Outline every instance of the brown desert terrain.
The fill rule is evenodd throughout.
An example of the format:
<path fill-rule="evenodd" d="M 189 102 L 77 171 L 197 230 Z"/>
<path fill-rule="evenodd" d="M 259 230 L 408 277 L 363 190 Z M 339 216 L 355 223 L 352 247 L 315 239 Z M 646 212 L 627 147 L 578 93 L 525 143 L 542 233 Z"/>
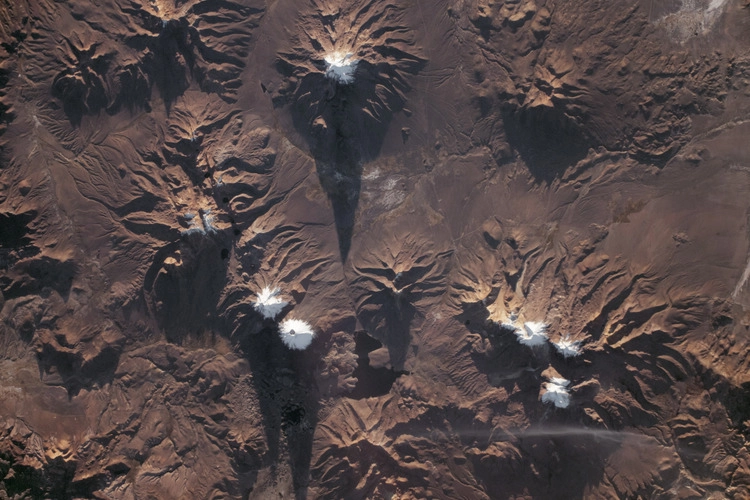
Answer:
<path fill-rule="evenodd" d="M 750 0 L 412 0 L 2 0 L 0 15 L 0 498 L 196 499 L 251 498 L 409 499 L 750 498 Z"/>

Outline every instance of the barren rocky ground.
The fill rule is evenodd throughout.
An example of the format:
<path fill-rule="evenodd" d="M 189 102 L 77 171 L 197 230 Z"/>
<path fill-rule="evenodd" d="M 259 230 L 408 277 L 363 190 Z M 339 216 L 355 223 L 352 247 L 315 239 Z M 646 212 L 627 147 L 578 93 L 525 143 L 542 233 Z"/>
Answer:
<path fill-rule="evenodd" d="M 498 498 L 750 498 L 750 476 L 750 0 L 416 0 L 407 2 L 323 0 L 2 0 L 0 15 L 0 498 L 194 499 L 199 498 L 493 499 Z M 290 350 L 278 336 L 280 319 L 305 320 L 316 334 L 305 350 Z M 254 304 L 263 287 L 278 287 L 286 304 L 277 318 L 264 317 Z M 329 72 L 333 53 L 357 60 L 352 82 L 337 81 Z M 566 358 L 561 344 L 581 352 Z"/>

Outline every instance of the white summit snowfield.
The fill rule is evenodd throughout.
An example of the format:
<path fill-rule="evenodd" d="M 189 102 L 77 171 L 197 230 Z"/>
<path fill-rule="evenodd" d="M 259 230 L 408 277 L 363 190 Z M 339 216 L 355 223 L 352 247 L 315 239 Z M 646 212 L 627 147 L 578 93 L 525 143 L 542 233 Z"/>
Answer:
<path fill-rule="evenodd" d="M 522 329 L 520 328 L 516 328 L 514 333 L 515 333 L 520 343 L 532 347 L 541 346 L 548 340 L 547 329 L 547 324 L 540 322 L 525 322 Z"/>
<path fill-rule="evenodd" d="M 567 379 L 556 377 L 552 377 L 549 382 L 544 383 L 544 392 L 541 397 L 542 402 L 545 403 L 554 404 L 558 408 L 567 408 L 570 403 L 570 396 L 568 388 L 567 388 L 570 383 Z"/>
<path fill-rule="evenodd" d="M 285 319 L 279 326 L 279 331 L 282 342 L 291 349 L 299 350 L 303 350 L 309 346 L 315 335 L 311 325 L 304 321 L 296 319 Z"/>
<path fill-rule="evenodd" d="M 254 305 L 255 310 L 259 312 L 267 319 L 274 319 L 283 309 L 288 303 L 281 298 L 281 290 L 277 287 L 272 288 L 267 286 L 266 285 L 258 295 Z"/>
<path fill-rule="evenodd" d="M 342 84 L 349 84 L 354 82 L 354 75 L 358 61 L 352 53 L 333 52 L 324 57 L 326 65 L 326 77 L 334 80 Z"/>
<path fill-rule="evenodd" d="M 581 354 L 581 342 L 571 340 L 569 335 L 565 335 L 557 342 L 553 342 L 553 344 L 556 349 L 564 358 L 575 357 Z"/>

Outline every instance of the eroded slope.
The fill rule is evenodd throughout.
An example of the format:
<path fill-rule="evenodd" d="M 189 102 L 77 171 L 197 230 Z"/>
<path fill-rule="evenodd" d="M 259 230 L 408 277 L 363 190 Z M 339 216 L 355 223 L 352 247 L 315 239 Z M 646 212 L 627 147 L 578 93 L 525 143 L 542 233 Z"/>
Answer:
<path fill-rule="evenodd" d="M 748 3 L 740 0 L 609 4 L 563 0 L 413 3 L 317 1 L 207 2 L 18 2 L 1 7 L 3 60 L 0 64 L 0 292 L 2 357 L 0 375 L 0 474 L 5 493 L 29 497 L 178 498 L 295 496 L 301 498 L 707 497 L 748 495 L 748 272 L 747 199 L 750 63 L 747 57 Z M 289 351 L 279 339 L 277 320 L 304 319 L 317 334 L 307 351 Z M 278 287 L 285 304 L 276 320 L 264 317 L 253 304 L 264 287 Z M 327 56 L 344 52 L 358 61 L 350 82 L 329 77 Z M 517 332 L 529 324 L 544 334 L 534 348 L 521 343 Z M 581 354 L 565 358 L 551 343 L 574 342 Z M 552 383 L 562 395 L 558 407 L 541 399 Z"/>

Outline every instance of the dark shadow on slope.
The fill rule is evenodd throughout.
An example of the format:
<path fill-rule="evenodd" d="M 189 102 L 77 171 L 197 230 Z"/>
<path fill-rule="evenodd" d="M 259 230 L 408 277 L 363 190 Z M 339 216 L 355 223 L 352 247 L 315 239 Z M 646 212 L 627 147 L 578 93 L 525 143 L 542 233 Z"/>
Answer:
<path fill-rule="evenodd" d="M 26 259 L 21 261 L 12 268 L 12 273 L 5 273 L 0 276 L 0 290 L 6 300 L 33 295 L 47 296 L 50 290 L 56 291 L 64 300 L 68 299 L 73 282 L 79 271 L 77 264 L 71 260 L 62 261 L 45 255 L 35 256 L 40 253 L 37 247 L 31 245 L 21 248 L 22 252 L 16 252 L 15 256 L 23 255 Z"/>
<path fill-rule="evenodd" d="M 223 250 L 230 247 L 230 237 L 221 232 L 206 232 L 202 230 L 193 229 L 183 233 L 179 241 L 167 245 L 162 251 L 158 252 L 152 265 L 146 274 L 144 282 L 144 293 L 160 326 L 164 330 L 167 340 L 171 342 L 180 343 L 189 336 L 200 336 L 206 330 L 216 328 L 221 324 L 217 314 L 217 307 L 222 291 L 226 285 L 227 259 L 223 258 Z"/>
<path fill-rule="evenodd" d="M 279 382 L 286 364 L 278 360 L 286 361 L 285 348 L 281 343 L 276 341 L 278 337 L 275 325 L 271 320 L 264 321 L 258 316 L 257 321 L 263 321 L 264 328 L 257 334 L 243 336 L 238 345 L 247 358 L 251 367 L 253 384 L 258 396 L 268 449 L 266 465 L 274 466 L 280 455 L 281 416 L 277 401 L 282 388 Z"/>
<path fill-rule="evenodd" d="M 506 436 L 494 434 L 493 441 L 510 441 L 519 453 L 519 457 L 509 453 L 504 455 L 486 454 L 475 454 L 472 461 L 477 477 L 491 498 L 504 498 L 526 495 L 532 498 L 561 499 L 584 498 L 588 486 L 596 486 L 604 476 L 608 457 L 618 449 L 627 436 L 618 437 L 615 433 L 604 430 L 599 434 L 593 429 L 575 429 L 579 426 L 572 421 L 569 426 L 531 428 Z"/>
<path fill-rule="evenodd" d="M 6 90 L 11 77 L 11 69 L 0 67 L 0 138 L 7 131 L 7 127 L 15 118 L 15 113 L 12 108 L 12 104 L 10 104 L 3 102 L 2 98 L 8 94 Z M 0 145 L 0 152 L 2 152 L 3 147 Z"/>
<path fill-rule="evenodd" d="M 538 106 L 524 109 L 504 109 L 502 116 L 506 135 L 509 143 L 518 153 L 535 179 L 548 183 L 563 175 L 566 169 L 573 166 L 586 157 L 592 144 L 584 131 L 561 111 L 555 108 Z"/>
<path fill-rule="evenodd" d="M 40 249 L 33 245 L 33 241 L 29 234 L 33 232 L 31 225 L 38 215 L 36 211 L 30 211 L 22 213 L 16 214 L 9 212 L 6 213 L 0 212 L 0 247 L 0 270 L 5 270 L 9 268 L 18 260 L 31 257 L 40 253 Z M 4 291 L 3 281 L 11 281 L 0 279 L 0 289 Z"/>
<path fill-rule="evenodd" d="M 411 325 L 417 314 L 416 308 L 403 295 L 389 290 L 373 294 L 366 299 L 358 309 L 357 316 L 371 337 L 376 339 L 386 346 L 389 354 L 391 367 L 393 371 L 400 374 L 404 368 L 411 340 Z"/>
<path fill-rule="evenodd" d="M 203 93 L 215 93 L 227 102 L 235 102 L 234 94 L 242 84 L 240 77 L 248 50 L 254 41 L 246 29 L 256 26 L 263 14 L 262 9 L 227 1 L 207 1 L 196 3 L 178 19 L 162 19 L 137 2 L 122 8 L 131 23 L 126 36 L 117 36 L 117 44 L 124 44 L 128 50 L 110 50 L 105 53 L 96 52 L 111 45 L 97 43 L 90 46 L 80 47 L 70 43 L 66 67 L 56 75 L 52 87 L 52 95 L 60 100 L 71 125 L 79 126 L 84 115 L 95 115 L 103 110 L 112 115 L 123 109 L 151 111 L 150 100 L 154 86 L 158 89 L 168 113 L 175 100 L 182 95 L 192 83 L 197 83 Z M 81 12 L 72 14 L 76 20 L 82 20 L 84 16 Z M 0 102 L 0 119 L 2 119 L 2 106 Z M 227 42 L 226 36 L 231 36 L 231 43 Z M 0 73 L 0 87 L 3 80 Z"/>
<path fill-rule="evenodd" d="M 106 75 L 109 70 L 113 59 L 111 54 L 97 54 L 97 45 L 84 49 L 80 49 L 68 41 L 68 47 L 76 59 L 76 64 L 67 68 L 56 75 L 52 83 L 51 94 L 62 102 L 64 111 L 72 125 L 78 127 L 84 114 L 94 114 L 106 107 L 108 100 L 106 89 Z"/>
<path fill-rule="evenodd" d="M 319 394 L 312 375 L 320 353 L 315 352 L 316 342 L 305 351 L 292 351 L 281 342 L 275 322 L 265 319 L 263 329 L 257 334 L 244 336 L 240 342 L 240 347 L 247 357 L 252 373 L 252 379 L 259 401 L 268 447 L 265 466 L 275 468 L 281 453 L 281 435 L 284 434 L 292 472 L 296 498 L 302 499 L 307 498 L 313 437 L 318 422 Z M 262 321 L 259 316 L 256 321 Z"/>
<path fill-rule="evenodd" d="M 482 301 L 463 304 L 463 311 L 455 316 L 471 333 L 481 336 L 484 342 L 476 345 L 472 357 L 479 371 L 487 375 L 490 385 L 504 388 L 510 396 L 508 400 L 521 405 L 530 421 L 545 422 L 541 425 L 507 433 L 501 430 L 487 431 L 487 435 L 479 438 L 471 434 L 465 446 L 477 446 L 482 451 L 469 456 L 476 477 L 491 498 L 504 498 L 525 495 L 535 498 L 566 499 L 584 497 L 588 487 L 598 485 L 604 475 L 608 457 L 619 448 L 628 436 L 604 429 L 585 428 L 580 422 L 590 421 L 586 414 L 586 408 L 575 403 L 566 409 L 556 409 L 539 401 L 539 392 L 544 380 L 540 373 L 551 364 L 560 364 L 556 356 L 550 356 L 549 347 L 531 348 L 520 344 L 512 329 L 491 321 L 486 306 Z M 489 446 L 491 442 L 508 442 L 509 451 L 500 455 Z M 574 393 L 573 399 L 587 397 L 580 393 Z M 496 296 L 491 295 L 486 302 L 493 303 Z M 562 372 L 572 372 L 570 365 Z"/>
<path fill-rule="evenodd" d="M 164 101 L 168 114 L 173 102 L 189 87 L 191 78 L 195 73 L 196 59 L 193 48 L 200 42 L 200 37 L 196 29 L 188 24 L 187 18 L 167 21 L 150 48 L 151 49 L 148 70 Z"/>
<path fill-rule="evenodd" d="M 144 55 L 137 61 L 120 66 L 115 53 L 97 54 L 97 45 L 84 49 L 68 44 L 74 62 L 54 77 L 51 90 L 52 96 L 60 100 L 66 115 L 73 126 L 79 126 L 84 115 L 94 115 L 103 110 L 110 114 L 114 114 L 125 108 L 130 110 L 143 109 L 150 112 L 151 87 L 156 86 L 169 113 L 172 103 L 189 87 L 191 79 L 197 74 L 194 47 L 201 41 L 196 27 L 189 26 L 186 19 L 173 20 L 163 23 L 157 18 L 151 17 L 145 20 L 146 34 L 139 34 L 126 41 L 126 45 Z"/>
<path fill-rule="evenodd" d="M 308 73 L 302 78 L 291 96 L 279 96 L 273 104 L 279 106 L 289 103 L 294 125 L 301 136 L 305 137 L 316 163 L 316 167 L 321 184 L 331 202 L 334 213 L 342 261 L 347 260 L 361 187 L 362 164 L 378 156 L 394 113 L 401 110 L 405 102 L 404 94 L 409 88 L 393 66 L 385 64 L 375 66 L 361 60 L 356 70 L 354 83 L 347 85 L 338 83 L 325 76 L 325 69 L 321 62 L 320 71 Z M 280 59 L 276 68 L 287 78 L 293 78 L 295 69 Z M 419 62 L 412 70 L 415 74 L 423 66 L 424 62 Z"/>
<path fill-rule="evenodd" d="M 369 335 L 383 344 L 387 350 L 388 360 L 384 359 L 383 353 L 378 353 L 377 365 L 386 366 L 398 372 L 404 370 L 409 353 L 416 353 L 417 347 L 411 344 L 411 330 L 419 328 L 424 316 L 419 313 L 415 304 L 443 293 L 444 282 L 443 261 L 451 256 L 452 251 L 422 253 L 423 249 L 406 235 L 399 243 L 403 245 L 398 257 L 388 256 L 385 251 L 380 258 L 377 253 L 373 253 L 351 269 L 350 288 L 355 301 L 357 318 Z M 388 263 L 392 258 L 401 263 Z M 395 268 L 401 269 L 398 273 Z"/>
<path fill-rule="evenodd" d="M 491 386 L 504 387 L 510 394 L 516 384 L 521 389 L 535 392 L 541 383 L 540 372 L 545 369 L 549 362 L 549 347 L 545 346 L 532 349 L 519 343 L 513 329 L 490 320 L 488 310 L 483 302 L 463 303 L 463 311 L 455 317 L 472 333 L 478 335 L 483 339 L 482 344 L 476 346 L 471 355 L 478 371 L 486 375 Z M 494 302 L 498 292 L 493 292 L 486 302 Z"/>
<path fill-rule="evenodd" d="M 0 452 L 0 474 L 4 479 L 0 482 L 4 498 L 27 498 L 38 499 L 51 498 L 63 500 L 69 500 L 81 498 L 96 498 L 95 493 L 106 486 L 107 478 L 105 474 L 96 474 L 78 480 L 74 479 L 76 466 L 76 462 L 59 457 L 52 459 L 48 459 L 39 467 L 23 462 L 19 462 L 12 454 L 5 452 Z"/>
<path fill-rule="evenodd" d="M 353 372 L 353 376 L 357 379 L 357 383 L 349 396 L 351 399 L 360 399 L 381 396 L 387 394 L 398 377 L 407 373 L 403 371 L 398 371 L 384 367 L 377 368 L 370 366 L 370 360 L 367 354 L 383 346 L 381 342 L 371 337 L 365 332 L 357 332 L 355 336 L 356 347 L 354 353 L 358 355 L 357 366 Z"/>
<path fill-rule="evenodd" d="M 58 377 L 62 386 L 67 390 L 69 397 L 77 396 L 81 389 L 97 386 L 102 387 L 112 382 L 117 368 L 124 344 L 123 338 L 108 344 L 101 348 L 93 355 L 84 356 L 80 349 L 72 349 L 69 345 L 59 344 L 46 335 L 39 338 L 36 356 L 41 379 L 47 374 L 53 378 Z"/>
<path fill-rule="evenodd" d="M 164 102 L 168 115 L 174 101 L 186 91 L 191 81 L 197 74 L 196 46 L 200 45 L 200 35 L 194 26 L 190 26 L 186 18 L 174 19 L 163 22 L 154 16 L 146 16 L 144 23 L 145 33 L 136 35 L 126 41 L 128 46 L 145 55 L 137 65 L 124 67 L 119 75 L 121 81 L 123 97 L 117 96 L 117 105 L 124 104 L 134 106 L 127 99 L 133 91 L 123 85 L 131 81 L 135 82 L 135 89 L 140 89 L 133 97 L 142 99 L 143 104 L 136 102 L 137 106 L 142 105 L 148 109 L 147 101 L 151 93 L 151 87 L 155 85 Z"/>

